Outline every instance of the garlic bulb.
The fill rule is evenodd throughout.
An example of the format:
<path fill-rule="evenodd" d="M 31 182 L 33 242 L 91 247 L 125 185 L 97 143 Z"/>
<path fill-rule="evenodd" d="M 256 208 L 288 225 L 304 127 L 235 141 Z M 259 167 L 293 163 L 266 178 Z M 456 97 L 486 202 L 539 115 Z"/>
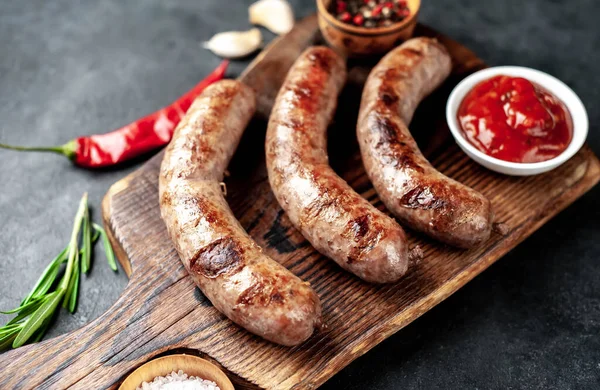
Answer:
<path fill-rule="evenodd" d="M 258 28 L 254 28 L 247 31 L 236 31 L 224 32 L 216 34 L 208 41 L 203 43 L 203 47 L 210 50 L 218 56 L 226 58 L 240 58 L 248 55 L 260 48 L 262 44 L 262 34 Z"/>
<path fill-rule="evenodd" d="M 263 26 L 275 33 L 280 35 L 289 32 L 292 28 L 294 24 L 294 16 L 293 11 L 289 3 L 284 0 L 260 0 L 249 7 L 249 17 L 250 23 Z"/>

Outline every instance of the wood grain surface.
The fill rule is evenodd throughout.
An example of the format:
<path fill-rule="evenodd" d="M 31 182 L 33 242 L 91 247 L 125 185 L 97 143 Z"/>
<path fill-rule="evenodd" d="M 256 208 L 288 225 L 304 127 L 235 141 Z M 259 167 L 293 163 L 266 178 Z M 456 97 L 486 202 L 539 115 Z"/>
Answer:
<path fill-rule="evenodd" d="M 257 118 L 247 130 L 229 169 L 231 175 L 226 181 L 230 206 L 244 227 L 269 255 L 309 282 L 320 296 L 327 327 L 302 345 L 290 349 L 269 343 L 239 328 L 218 312 L 194 285 L 180 262 L 159 214 L 157 184 L 161 152 L 136 172 L 112 186 L 103 203 L 103 217 L 120 260 L 131 280 L 120 298 L 109 311 L 80 330 L 0 355 L 3 374 L 0 383 L 2 389 L 26 388 L 57 389 L 71 388 L 92 389 L 116 388 L 129 373 L 150 359 L 167 354 L 186 352 L 206 358 L 224 369 L 238 389 L 314 389 L 347 365 L 442 301 L 481 272 L 593 186 L 600 179 L 600 163 L 587 146 L 560 168 L 543 175 L 526 178 L 509 177 L 493 173 L 474 163 L 450 139 L 444 116 L 445 101 L 452 88 L 461 78 L 485 66 L 469 49 L 420 25 L 417 35 L 437 36 L 449 49 L 455 62 L 454 73 L 445 85 L 421 105 L 410 128 L 424 152 L 442 172 L 480 191 L 490 198 L 499 221 L 506 225 L 505 234 L 494 233 L 482 246 L 466 251 L 449 248 L 408 230 L 411 246 L 420 245 L 425 257 L 413 265 L 409 274 L 397 284 L 380 286 L 370 285 L 343 271 L 334 263 L 317 253 L 293 227 L 277 203 L 269 187 L 264 162 L 265 119 Z M 342 95 L 337 115 L 329 135 L 330 160 L 334 168 L 352 187 L 380 209 L 384 210 L 362 167 L 355 135 L 355 123 L 362 84 L 372 63 L 351 63 L 349 83 Z M 310 17 L 304 26 L 316 30 L 316 20 Z"/>

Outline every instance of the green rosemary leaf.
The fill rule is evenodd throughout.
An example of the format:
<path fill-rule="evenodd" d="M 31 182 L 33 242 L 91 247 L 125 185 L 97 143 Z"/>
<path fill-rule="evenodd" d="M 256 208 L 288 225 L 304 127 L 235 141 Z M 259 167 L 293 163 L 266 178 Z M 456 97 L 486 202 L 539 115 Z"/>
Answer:
<path fill-rule="evenodd" d="M 108 264 L 112 270 L 116 272 L 118 270 L 113 250 L 107 235 L 103 228 L 94 222 L 93 226 L 95 230 L 99 233 L 103 242 L 104 249 Z"/>
<path fill-rule="evenodd" d="M 68 296 L 68 308 L 71 313 L 74 313 L 77 304 L 77 300 L 79 288 L 80 275 L 79 268 L 76 263 L 73 276 L 73 283 L 71 287 L 70 285 L 70 290 L 65 297 L 65 300 Z M 81 261 L 83 262 L 83 258 Z"/>
<path fill-rule="evenodd" d="M 22 326 L 22 324 L 10 324 L 0 328 L 0 337 L 4 337 L 6 334 L 13 333 L 16 331 L 20 330 L 20 329 Z"/>
<path fill-rule="evenodd" d="M 65 290 L 65 294 L 63 302 L 63 307 L 66 308 L 68 307 L 69 298 L 72 291 L 74 285 L 74 281 L 76 277 L 75 274 L 80 274 L 80 264 L 82 259 L 76 246 L 75 248 L 76 254 L 73 261 L 73 267 L 68 279 L 67 289 Z M 65 273 L 64 278 L 68 275 Z"/>
<path fill-rule="evenodd" d="M 7 324 L 7 325 L 0 327 L 0 333 L 5 331 L 6 330 L 16 327 L 20 326 L 18 324 L 16 325 Z"/>
<path fill-rule="evenodd" d="M 32 315 L 25 323 L 22 329 L 12 343 L 13 348 L 17 348 L 25 344 L 32 335 L 42 326 L 44 321 L 52 316 L 64 294 L 64 290 L 61 288 L 50 294 L 45 298 L 44 302 Z"/>
<path fill-rule="evenodd" d="M 38 301 L 36 305 L 31 306 L 24 310 L 20 312 L 17 316 L 7 323 L 7 325 L 10 325 L 17 324 L 23 320 L 28 317 L 34 312 L 43 304 L 44 300 L 43 298 Z"/>
<path fill-rule="evenodd" d="M 0 337 L 0 351 L 7 349 L 12 345 L 18 334 L 18 331 L 13 332 L 15 333 L 11 333 L 4 336 Z"/>
<path fill-rule="evenodd" d="M 48 265 L 38 280 L 36 284 L 26 298 L 22 301 L 22 305 L 27 303 L 32 300 L 34 296 L 39 296 L 43 295 L 47 292 L 49 288 L 54 282 L 58 273 L 59 266 L 67 259 L 67 254 L 68 246 Z M 45 287 L 45 291 L 41 292 Z"/>
<path fill-rule="evenodd" d="M 45 334 L 49 326 L 51 321 L 51 317 L 49 317 L 49 318 L 45 320 L 41 327 L 37 330 L 33 336 L 32 342 L 36 343 L 40 341 Z"/>
<path fill-rule="evenodd" d="M 80 273 L 80 262 L 82 263 L 84 260 L 77 257 L 74 264 L 72 273 L 68 285 L 67 289 L 64 296 L 63 303 L 63 308 L 68 308 L 71 299 L 71 295 L 75 286 L 75 282 L 78 278 Z"/>
<path fill-rule="evenodd" d="M 59 284 L 59 289 L 66 291 L 70 282 L 75 261 L 78 261 L 79 256 L 78 239 L 81 227 L 87 208 L 87 202 L 88 196 L 85 192 L 80 202 L 78 210 L 74 220 L 74 224 L 68 248 L 68 254 L 67 267 L 64 275 Z"/>
<path fill-rule="evenodd" d="M 74 285 L 72 290 L 71 293 L 69 301 L 69 311 L 74 314 L 77 304 L 78 294 L 79 288 L 80 274 L 79 276 L 79 272 L 76 277 Z"/>
<path fill-rule="evenodd" d="M 19 328 L 0 334 L 0 345 L 3 345 L 3 340 L 10 338 L 11 338 L 11 336 L 18 334 L 18 333 L 20 329 Z M 0 352 L 4 349 L 9 347 L 8 345 L 4 348 L 0 347 Z"/>
<path fill-rule="evenodd" d="M 87 274 L 90 268 L 91 264 L 91 254 L 92 248 L 91 241 L 92 237 L 90 224 L 89 209 L 87 206 L 84 213 L 83 221 L 82 234 L 82 259 L 81 268 L 83 272 Z"/>
<path fill-rule="evenodd" d="M 16 325 L 22 324 L 22 320 L 30 315 L 32 313 L 24 314 L 20 313 L 19 315 L 8 322 L 7 325 L 11 325 L 18 324 Z"/>
<path fill-rule="evenodd" d="M 37 298 L 33 299 L 29 302 L 14 309 L 7 311 L 0 311 L 0 313 L 5 314 L 13 314 L 21 311 L 26 309 L 39 303 L 40 299 L 41 298 Z"/>
<path fill-rule="evenodd" d="M 55 283 L 60 269 L 60 265 L 57 265 L 53 270 L 52 272 L 44 282 L 38 289 L 32 299 L 37 299 L 47 294 L 47 293 L 50 289 Z"/>
<path fill-rule="evenodd" d="M 93 231 L 93 235 L 91 241 L 91 245 L 95 244 L 100 236 L 100 234 L 98 231 L 94 230 Z M 84 248 L 81 248 L 80 253 L 79 251 L 80 256 L 83 256 Z M 92 246 L 90 250 L 92 251 L 93 254 L 93 248 Z"/>
<path fill-rule="evenodd" d="M 94 229 L 94 231 L 92 239 L 92 243 L 96 243 L 96 242 L 98 239 L 100 235 L 100 232 Z"/>
<path fill-rule="evenodd" d="M 23 310 L 19 311 L 18 315 L 8 322 L 7 325 L 11 325 L 20 323 L 21 322 L 28 317 L 34 312 L 43 304 L 45 299 L 46 299 L 47 295 L 46 296 L 42 296 L 37 298 L 36 297 L 35 304 L 21 309 Z"/>

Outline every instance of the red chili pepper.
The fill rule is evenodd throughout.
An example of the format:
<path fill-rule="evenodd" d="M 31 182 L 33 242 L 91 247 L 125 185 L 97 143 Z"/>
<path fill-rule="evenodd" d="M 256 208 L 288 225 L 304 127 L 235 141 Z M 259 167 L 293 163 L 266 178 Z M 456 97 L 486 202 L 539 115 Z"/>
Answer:
<path fill-rule="evenodd" d="M 77 165 L 86 168 L 97 168 L 111 166 L 128 160 L 167 144 L 170 140 L 176 127 L 196 98 L 211 84 L 223 78 L 229 62 L 224 60 L 214 71 L 185 94 L 171 104 L 159 110 L 121 128 L 109 133 L 97 135 L 79 137 L 61 146 L 55 147 L 24 147 L 0 144 L 0 148 L 22 151 L 38 151 L 58 153 L 67 157 Z"/>

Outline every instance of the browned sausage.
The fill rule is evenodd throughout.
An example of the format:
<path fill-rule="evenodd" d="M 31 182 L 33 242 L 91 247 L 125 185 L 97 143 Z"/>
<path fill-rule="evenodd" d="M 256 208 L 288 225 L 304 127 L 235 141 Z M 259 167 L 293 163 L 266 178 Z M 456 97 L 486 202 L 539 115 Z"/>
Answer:
<path fill-rule="evenodd" d="M 238 81 L 224 80 L 209 87 L 194 103 L 177 128 L 173 139 L 167 148 L 161 167 L 160 182 L 160 205 L 162 217 L 184 265 L 195 282 L 216 308 L 237 324 L 266 339 L 287 346 L 296 345 L 309 338 L 320 322 L 321 308 L 317 295 L 307 284 L 263 253 L 261 248 L 250 238 L 233 215 L 222 194 L 220 186 L 226 167 L 236 148 L 243 132 L 255 110 L 255 96 L 251 89 Z"/>
<path fill-rule="evenodd" d="M 403 230 L 395 221 L 378 210 L 353 190 L 344 180 L 337 176 L 328 164 L 326 131 L 336 108 L 337 97 L 345 81 L 346 74 L 345 61 L 330 49 L 323 47 L 314 47 L 306 50 L 293 65 L 279 93 L 269 121 L 266 143 L 266 153 L 269 181 L 276 197 L 294 225 L 318 251 L 336 261 L 340 266 L 367 281 L 384 283 L 396 281 L 406 272 L 408 264 L 407 244 Z"/>
<path fill-rule="evenodd" d="M 406 226 L 425 233 L 438 240 L 459 247 L 471 247 L 487 239 L 490 234 L 493 215 L 489 200 L 479 193 L 466 186 L 439 173 L 423 156 L 407 127 L 419 102 L 439 86 L 451 72 L 451 59 L 444 46 L 431 38 L 416 38 L 408 41 L 386 55 L 371 72 L 364 87 L 357 129 L 359 143 L 365 168 L 377 192 L 388 209 Z"/>

